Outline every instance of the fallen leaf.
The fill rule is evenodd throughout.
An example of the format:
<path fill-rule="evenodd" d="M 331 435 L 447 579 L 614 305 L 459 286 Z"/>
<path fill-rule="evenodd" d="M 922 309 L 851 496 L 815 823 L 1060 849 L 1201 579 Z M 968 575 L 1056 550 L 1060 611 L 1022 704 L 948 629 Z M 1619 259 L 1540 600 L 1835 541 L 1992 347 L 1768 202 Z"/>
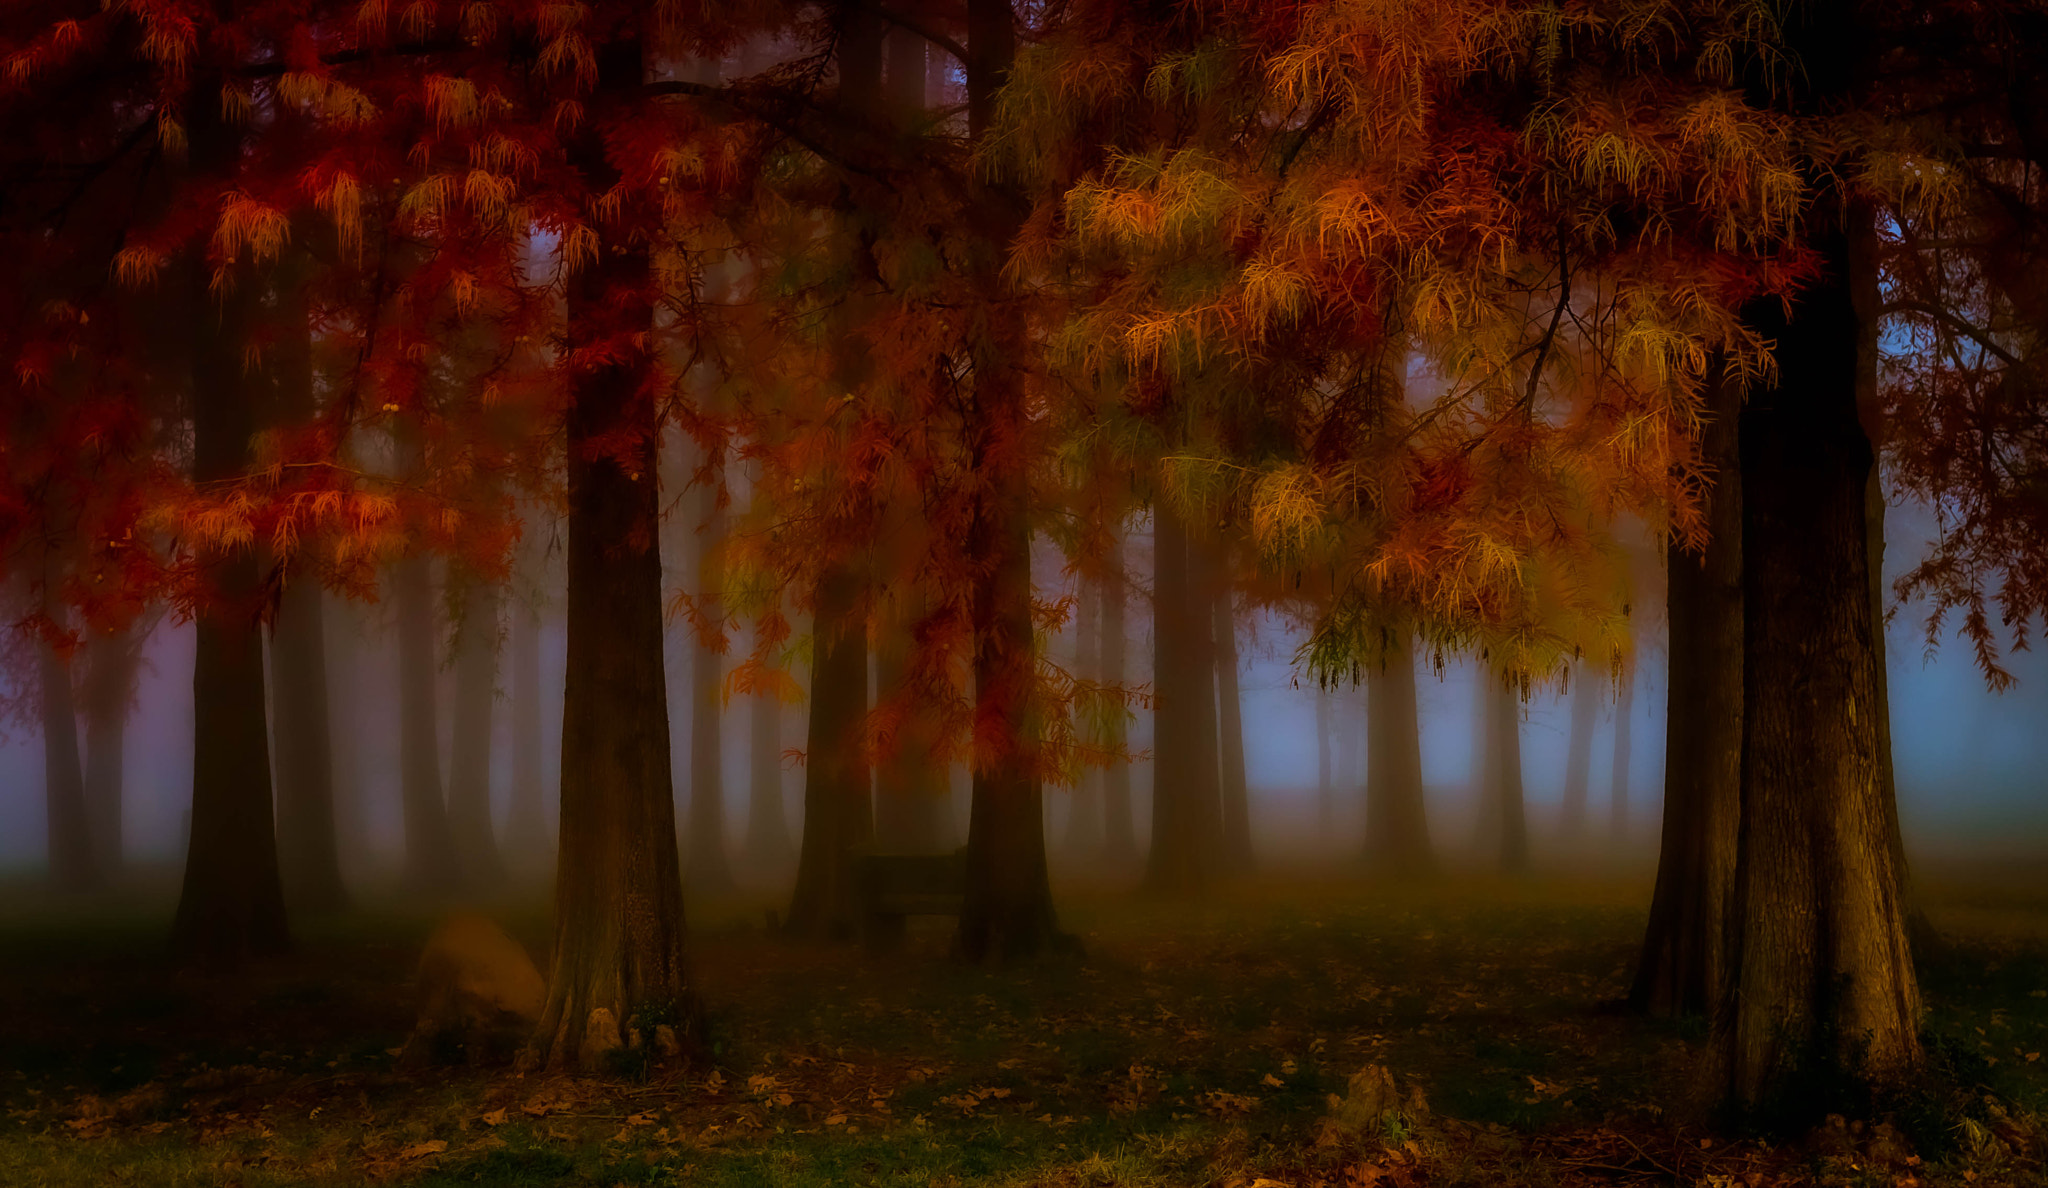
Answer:
<path fill-rule="evenodd" d="M 504 1124 L 507 1120 L 507 1110 L 503 1107 L 482 1114 L 480 1120 L 486 1124 L 494 1127 Z"/>
<path fill-rule="evenodd" d="M 410 1161 L 441 1153 L 447 1150 L 449 1144 L 443 1140 L 431 1140 L 407 1146 L 398 1154 L 401 1160 Z"/>
<path fill-rule="evenodd" d="M 847 1115 L 840 1113 L 836 1113 L 826 1117 L 825 1124 L 829 1126 L 834 1126 L 844 1124 L 847 1120 Z"/>
<path fill-rule="evenodd" d="M 1261 1083 L 1266 1086 L 1276 1088 L 1284 1087 L 1284 1082 L 1269 1072 L 1263 1076 Z"/>

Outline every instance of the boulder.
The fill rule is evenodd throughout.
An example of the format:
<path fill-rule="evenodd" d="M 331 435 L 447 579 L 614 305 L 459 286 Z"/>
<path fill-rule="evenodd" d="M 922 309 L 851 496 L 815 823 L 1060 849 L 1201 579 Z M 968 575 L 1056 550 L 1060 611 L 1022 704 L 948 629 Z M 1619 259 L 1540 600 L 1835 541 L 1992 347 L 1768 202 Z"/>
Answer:
<path fill-rule="evenodd" d="M 530 1038 L 545 1005 L 546 985 L 526 950 L 493 921 L 479 914 L 466 912 L 450 916 L 431 934 L 417 968 L 417 1024 L 400 1057 L 401 1066 L 412 1067 L 462 1058 L 475 1065 L 510 1057 Z"/>

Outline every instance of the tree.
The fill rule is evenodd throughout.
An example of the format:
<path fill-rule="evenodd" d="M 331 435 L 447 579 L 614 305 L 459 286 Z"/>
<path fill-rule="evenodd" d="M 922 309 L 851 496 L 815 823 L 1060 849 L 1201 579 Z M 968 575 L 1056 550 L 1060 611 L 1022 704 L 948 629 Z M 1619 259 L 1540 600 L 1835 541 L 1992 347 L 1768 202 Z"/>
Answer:
<path fill-rule="evenodd" d="M 1214 638 L 1220 750 L 1219 783 L 1223 857 L 1235 871 L 1249 872 L 1254 861 L 1238 670 L 1235 620 L 1230 589 L 1219 584 L 1213 599 L 1212 633 Z"/>
<path fill-rule="evenodd" d="M 1530 865 L 1521 765 L 1520 738 L 1521 699 L 1517 687 L 1498 675 L 1482 670 L 1479 683 L 1483 737 L 1479 785 L 1482 837 L 1496 845 L 1499 869 L 1507 873 L 1526 873 Z"/>
<path fill-rule="evenodd" d="M 1384 660 L 1367 668 L 1366 821 L 1366 860 L 1373 870 L 1402 877 L 1426 873 L 1434 868 L 1422 775 L 1414 661 L 1411 639 L 1406 631 L 1391 631 Z"/>
<path fill-rule="evenodd" d="M 1128 712 L 1120 705 L 1111 717 L 1107 745 L 1113 754 L 1102 776 L 1103 845 L 1105 860 L 1121 869 L 1135 864 L 1137 856 L 1129 765 L 1121 756 L 1125 747 Z M 1111 532 L 1105 564 L 1099 646 L 1099 678 L 1107 684 L 1120 687 L 1125 680 L 1125 610 L 1127 595 L 1124 560 L 1124 537 L 1120 528 Z"/>
<path fill-rule="evenodd" d="M 693 620 L 704 625 L 692 633 L 690 680 L 690 782 L 688 852 L 684 868 L 689 887 L 700 892 L 721 893 L 732 888 L 732 876 L 726 850 L 721 724 L 724 615 L 722 600 L 723 574 L 720 555 L 726 532 L 727 517 L 720 503 L 721 494 L 715 481 L 703 486 L 696 522 Z"/>
<path fill-rule="evenodd" d="M 125 732 L 134 697 L 143 648 L 149 636 L 149 622 L 91 635 L 86 646 L 86 669 L 77 700 L 85 723 L 83 783 L 99 868 L 110 876 L 118 873 L 124 865 L 124 828 Z"/>
<path fill-rule="evenodd" d="M 856 925 L 852 878 L 852 852 L 874 836 L 870 769 L 856 733 L 868 707 L 868 654 L 865 618 L 859 604 L 860 588 L 853 574 L 830 574 L 820 588 L 812 633 L 812 665 L 804 792 L 804 819 L 797 878 L 784 928 L 794 935 L 842 939 L 852 935 Z"/>
<path fill-rule="evenodd" d="M 440 758 L 436 677 L 439 668 L 431 559 L 421 552 L 399 560 L 391 569 L 390 580 L 396 625 L 400 794 L 405 841 L 404 884 L 415 893 L 445 894 L 456 890 L 471 874 L 462 867 L 443 792 Z"/>
<path fill-rule="evenodd" d="M 1200 562 L 1188 530 L 1170 505 L 1162 502 L 1154 508 L 1154 675 L 1159 692 L 1154 709 L 1154 778 L 1152 838 L 1144 885 L 1153 894 L 1185 897 L 1209 888 L 1218 870 L 1222 824 L 1215 758 L 1213 656 L 1209 643 L 1211 597 L 1201 581 Z"/>
<path fill-rule="evenodd" d="M 1067 825 L 1063 848 L 1070 860 L 1088 861 L 1096 857 L 1103 848 L 1104 810 L 1102 792 L 1103 775 L 1098 769 L 1085 769 L 1070 795 Z M 1084 580 L 1078 590 L 1073 630 L 1074 646 L 1074 676 L 1084 680 L 1100 680 L 1102 638 L 1099 621 L 1102 596 L 1099 586 Z"/>
<path fill-rule="evenodd" d="M 1589 792 L 1593 733 L 1599 706 L 1599 690 L 1589 666 L 1582 661 L 1576 665 L 1572 678 L 1567 759 L 1561 803 L 1560 832 L 1567 841 L 1575 841 L 1583 837 Z"/>
<path fill-rule="evenodd" d="M 1626 839 L 1629 826 L 1630 778 L 1634 679 L 1632 673 L 1625 673 L 1616 683 L 1617 700 L 1615 710 L 1610 792 L 1610 838 L 1618 843 Z"/>
<path fill-rule="evenodd" d="M 50 641 L 41 641 L 37 647 L 50 879 L 59 891 L 76 892 L 97 888 L 103 877 L 90 827 L 91 821 L 79 756 L 71 670 L 68 654 Z"/>
<path fill-rule="evenodd" d="M 1314 715 L 1316 736 L 1317 778 L 1316 808 L 1318 825 L 1326 829 L 1333 824 L 1336 795 L 1336 783 L 1334 769 L 1334 755 L 1336 743 L 1334 694 L 1329 687 L 1318 685 L 1315 697 Z"/>
<path fill-rule="evenodd" d="M 477 574 L 463 574 L 456 582 L 451 650 L 454 679 L 447 806 L 448 823 L 465 884 L 477 890 L 500 885 L 506 876 L 492 820 L 491 783 L 492 718 L 496 696 L 502 591 L 498 584 Z"/>

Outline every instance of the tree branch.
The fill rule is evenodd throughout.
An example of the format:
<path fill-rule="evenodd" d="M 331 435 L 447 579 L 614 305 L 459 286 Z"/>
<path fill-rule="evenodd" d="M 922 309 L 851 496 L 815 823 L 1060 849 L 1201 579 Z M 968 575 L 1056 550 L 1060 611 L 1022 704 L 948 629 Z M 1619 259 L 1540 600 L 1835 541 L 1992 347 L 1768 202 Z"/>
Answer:
<path fill-rule="evenodd" d="M 1905 300 L 1884 304 L 1877 312 L 1879 317 L 1901 314 L 1916 314 L 1930 319 L 1972 340 L 1981 348 L 2013 368 L 2024 367 L 2023 361 L 1998 344 L 1984 331 L 1938 306 L 1915 301 Z"/>
<path fill-rule="evenodd" d="M 892 8 L 875 5 L 869 9 L 882 19 L 917 35 L 933 45 L 944 50 L 964 66 L 968 61 L 968 51 L 964 45 Z"/>

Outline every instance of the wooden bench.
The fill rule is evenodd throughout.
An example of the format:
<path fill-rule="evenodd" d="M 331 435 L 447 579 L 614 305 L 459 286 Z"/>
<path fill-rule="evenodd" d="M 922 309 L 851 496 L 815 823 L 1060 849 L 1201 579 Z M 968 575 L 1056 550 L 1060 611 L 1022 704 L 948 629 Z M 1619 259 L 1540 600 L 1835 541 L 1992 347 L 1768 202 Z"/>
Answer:
<path fill-rule="evenodd" d="M 863 943 L 870 951 L 883 952 L 896 948 L 903 939 L 907 917 L 915 915 L 959 915 L 964 895 L 966 852 L 964 848 L 948 853 L 933 854 L 857 853 L 854 857 L 854 887 Z"/>

